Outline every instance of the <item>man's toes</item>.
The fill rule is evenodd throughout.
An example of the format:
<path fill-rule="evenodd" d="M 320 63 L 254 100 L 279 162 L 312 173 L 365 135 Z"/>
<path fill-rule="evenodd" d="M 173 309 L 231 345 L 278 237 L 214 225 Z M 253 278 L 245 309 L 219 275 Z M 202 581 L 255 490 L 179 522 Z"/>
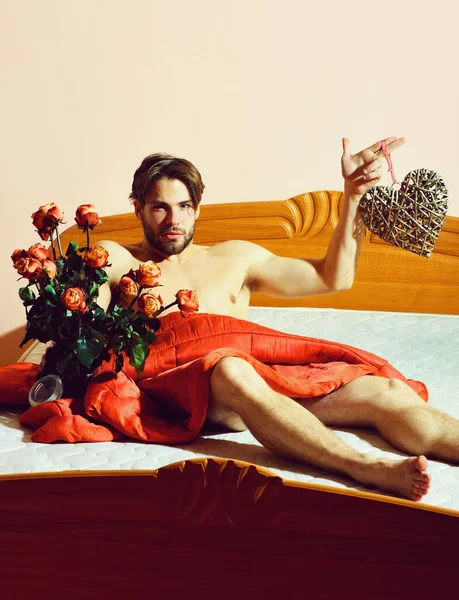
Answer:
<path fill-rule="evenodd" d="M 429 489 L 429 485 L 427 484 L 419 483 L 421 484 L 415 483 L 414 484 L 412 489 L 417 493 L 421 493 L 426 494 Z"/>
<path fill-rule="evenodd" d="M 428 467 L 428 463 L 427 458 L 423 455 L 421 455 L 417 457 L 415 464 L 416 469 L 421 472 L 425 472 L 426 471 Z"/>
<path fill-rule="evenodd" d="M 423 495 L 421 494 L 415 493 L 417 492 L 412 492 L 412 493 L 409 499 L 413 501 L 420 501 L 423 497 Z"/>
<path fill-rule="evenodd" d="M 429 484 L 430 484 L 431 480 L 431 475 L 427 473 L 418 472 L 414 472 L 413 476 L 413 480 L 417 482 L 423 482 Z"/>

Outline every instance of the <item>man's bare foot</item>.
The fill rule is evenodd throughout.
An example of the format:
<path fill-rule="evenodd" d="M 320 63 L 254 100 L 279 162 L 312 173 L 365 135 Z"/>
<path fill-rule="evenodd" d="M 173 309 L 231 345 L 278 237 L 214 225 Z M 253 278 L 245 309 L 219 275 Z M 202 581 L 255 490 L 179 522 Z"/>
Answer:
<path fill-rule="evenodd" d="M 381 459 L 366 466 L 364 470 L 356 478 L 360 481 L 367 484 L 374 485 L 384 490 L 395 493 L 414 501 L 419 501 L 428 492 L 430 485 L 431 477 L 427 472 L 428 463 L 426 457 L 422 455 L 421 456 L 408 458 L 404 460 L 393 460 Z"/>

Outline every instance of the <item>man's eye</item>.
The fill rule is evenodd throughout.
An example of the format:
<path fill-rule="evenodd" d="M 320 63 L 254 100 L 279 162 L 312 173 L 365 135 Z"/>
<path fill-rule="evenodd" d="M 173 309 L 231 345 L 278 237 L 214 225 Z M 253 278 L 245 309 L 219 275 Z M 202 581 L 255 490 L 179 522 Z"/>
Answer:
<path fill-rule="evenodd" d="M 191 203 L 183 203 L 182 205 L 181 203 L 181 208 L 187 209 L 192 207 Z"/>

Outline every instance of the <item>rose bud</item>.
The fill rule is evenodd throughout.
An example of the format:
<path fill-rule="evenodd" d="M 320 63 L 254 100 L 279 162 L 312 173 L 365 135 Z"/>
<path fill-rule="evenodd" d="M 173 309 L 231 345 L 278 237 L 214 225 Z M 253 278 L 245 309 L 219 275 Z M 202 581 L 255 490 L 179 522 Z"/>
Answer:
<path fill-rule="evenodd" d="M 77 208 L 75 220 L 79 228 L 88 228 L 93 229 L 94 227 L 102 222 L 99 218 L 94 205 L 90 204 L 83 204 Z"/>
<path fill-rule="evenodd" d="M 64 292 L 61 298 L 61 302 L 68 310 L 75 311 L 79 310 L 84 313 L 87 309 L 87 307 L 85 299 L 85 295 L 81 288 L 67 288 Z"/>
<path fill-rule="evenodd" d="M 39 275 L 42 269 L 41 262 L 33 258 L 21 258 L 14 263 L 14 267 L 20 275 L 29 280 L 35 280 Z"/>
<path fill-rule="evenodd" d="M 48 204 L 47 206 L 49 207 L 47 211 L 46 216 L 47 224 L 56 223 L 60 223 L 64 220 L 64 215 L 62 211 L 56 206 L 54 202 Z"/>
<path fill-rule="evenodd" d="M 185 317 L 198 311 L 199 309 L 199 302 L 197 294 L 194 290 L 181 290 L 177 292 L 176 297 L 181 314 Z"/>
<path fill-rule="evenodd" d="M 53 229 L 58 223 L 63 221 L 64 216 L 61 210 L 56 206 L 54 202 L 53 202 L 40 206 L 38 210 L 34 213 L 31 216 L 35 227 L 42 240 L 48 241 L 51 233 Z"/>
<path fill-rule="evenodd" d="M 44 205 L 39 207 L 37 211 L 31 215 L 32 221 L 34 226 L 37 230 L 41 230 L 49 225 L 46 221 L 46 216 L 48 208 L 51 204 L 47 204 L 49 205 Z"/>
<path fill-rule="evenodd" d="M 137 304 L 138 310 L 150 318 L 154 318 L 157 312 L 160 308 L 162 304 L 162 300 L 160 296 L 157 296 L 151 293 L 145 293 L 138 298 Z"/>
<path fill-rule="evenodd" d="M 42 265 L 42 274 L 44 271 L 51 280 L 55 277 L 56 273 L 57 266 L 56 265 L 53 261 L 46 259 L 44 259 Z"/>
<path fill-rule="evenodd" d="M 29 248 L 27 252 L 29 257 L 39 260 L 49 259 L 49 255 L 50 256 L 48 251 L 44 246 L 39 243 L 37 243 Z"/>
<path fill-rule="evenodd" d="M 148 261 L 143 263 L 136 272 L 136 278 L 138 283 L 143 287 L 155 287 L 159 285 L 159 279 L 161 275 L 161 271 L 158 265 L 153 261 Z"/>
<path fill-rule="evenodd" d="M 24 258 L 29 258 L 29 254 L 26 250 L 16 249 L 11 256 L 14 265 L 19 259 Z"/>
<path fill-rule="evenodd" d="M 133 298 L 133 297 L 137 296 L 138 292 L 138 286 L 136 282 L 129 276 L 126 275 L 121 278 L 119 282 L 118 287 L 120 291 L 124 296 Z"/>
<path fill-rule="evenodd" d="M 95 269 L 104 268 L 107 264 L 109 255 L 106 249 L 98 245 L 96 245 L 85 252 L 85 262 L 91 267 Z"/>
<path fill-rule="evenodd" d="M 54 202 L 52 202 L 45 205 L 40 206 L 36 212 L 31 215 L 33 221 L 33 225 L 39 230 L 44 228 L 49 227 L 54 224 L 62 222 L 64 217 L 63 212 L 58 208 Z"/>

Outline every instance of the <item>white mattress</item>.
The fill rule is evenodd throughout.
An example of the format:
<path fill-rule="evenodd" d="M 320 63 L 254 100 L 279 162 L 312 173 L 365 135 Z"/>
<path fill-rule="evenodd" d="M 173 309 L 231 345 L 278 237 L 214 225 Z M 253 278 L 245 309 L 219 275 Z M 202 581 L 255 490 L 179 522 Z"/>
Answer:
<path fill-rule="evenodd" d="M 302 309 L 250 308 L 249 319 L 262 325 L 291 333 L 337 341 L 360 347 L 386 358 L 408 378 L 420 379 L 428 386 L 431 405 L 459 418 L 459 316 L 335 310 L 329 309 Z M 0 474 L 50 473 L 62 471 L 87 470 L 153 470 L 171 463 L 193 458 L 214 456 L 237 459 L 262 466 L 285 479 L 315 483 L 341 488 L 369 491 L 348 477 L 330 474 L 320 469 L 279 458 L 261 446 L 249 432 L 209 434 L 204 435 L 192 443 L 181 446 L 167 446 L 143 443 L 135 441 L 70 444 L 66 443 L 44 444 L 30 442 L 31 430 L 20 426 L 18 413 L 4 411 L 0 416 Z M 430 471 L 432 475 L 432 489 L 424 499 L 423 504 L 459 511 L 459 467 L 430 459 Z M 371 429 L 335 429 L 336 435 L 356 450 L 375 456 L 399 457 L 402 456 Z"/>

